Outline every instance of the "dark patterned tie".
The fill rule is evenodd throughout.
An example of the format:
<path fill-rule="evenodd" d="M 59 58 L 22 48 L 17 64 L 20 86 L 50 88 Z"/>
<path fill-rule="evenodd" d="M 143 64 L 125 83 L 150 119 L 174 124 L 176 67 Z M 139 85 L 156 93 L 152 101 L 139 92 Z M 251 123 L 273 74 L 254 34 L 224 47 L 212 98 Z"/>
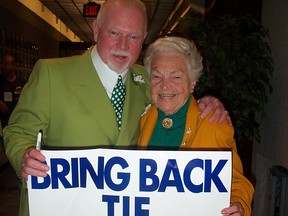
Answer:
<path fill-rule="evenodd" d="M 122 78 L 120 74 L 117 81 L 117 82 L 113 90 L 111 98 L 111 101 L 115 111 L 119 130 L 121 129 L 122 120 L 122 116 L 123 106 L 125 98 L 126 93 L 125 86 L 122 82 Z"/>

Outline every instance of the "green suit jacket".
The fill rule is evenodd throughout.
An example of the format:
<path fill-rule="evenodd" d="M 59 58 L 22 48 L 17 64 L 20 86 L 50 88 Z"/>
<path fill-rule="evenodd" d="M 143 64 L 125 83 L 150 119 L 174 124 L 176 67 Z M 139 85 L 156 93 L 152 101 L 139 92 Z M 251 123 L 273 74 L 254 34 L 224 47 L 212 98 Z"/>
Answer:
<path fill-rule="evenodd" d="M 56 148 L 70 148 L 106 146 L 123 146 L 136 145 L 139 133 L 139 123 L 141 114 L 144 112 L 145 108 L 150 102 L 150 95 L 148 81 L 148 77 L 143 67 L 138 65 L 133 66 L 129 71 L 126 86 L 126 96 L 124 104 L 121 131 L 119 131 L 114 110 L 110 100 L 100 80 L 92 62 L 90 49 L 82 55 L 64 58 L 39 60 L 36 64 L 30 77 L 21 94 L 20 98 L 16 107 L 10 118 L 9 124 L 4 130 L 4 143 L 7 155 L 12 165 L 18 174 L 21 175 L 21 162 L 23 155 L 27 148 L 35 146 L 36 138 L 39 129 L 43 129 L 44 141 L 43 147 Z M 20 215 L 28 215 L 27 192 L 24 187 L 21 196 Z M 133 80 L 135 75 L 145 80 L 145 83 Z"/>

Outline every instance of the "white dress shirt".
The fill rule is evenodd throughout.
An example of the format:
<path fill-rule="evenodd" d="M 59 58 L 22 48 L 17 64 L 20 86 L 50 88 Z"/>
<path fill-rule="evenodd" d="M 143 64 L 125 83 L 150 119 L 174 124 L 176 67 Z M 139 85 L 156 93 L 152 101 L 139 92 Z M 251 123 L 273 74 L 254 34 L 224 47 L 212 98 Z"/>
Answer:
<path fill-rule="evenodd" d="M 106 91 L 109 98 L 111 99 L 111 97 L 113 89 L 117 82 L 118 76 L 121 75 L 124 85 L 126 82 L 128 73 L 128 69 L 121 73 L 118 73 L 110 69 L 102 60 L 99 54 L 98 54 L 96 46 L 95 45 L 92 49 L 91 54 L 93 64 L 104 87 Z"/>

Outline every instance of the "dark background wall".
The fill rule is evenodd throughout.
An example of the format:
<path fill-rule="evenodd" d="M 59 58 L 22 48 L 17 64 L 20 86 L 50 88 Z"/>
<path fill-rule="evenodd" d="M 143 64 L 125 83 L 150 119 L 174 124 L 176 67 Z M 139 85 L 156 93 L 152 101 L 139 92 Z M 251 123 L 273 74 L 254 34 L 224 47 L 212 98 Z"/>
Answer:
<path fill-rule="evenodd" d="M 37 16 L 16 0 L 1 0 L 0 5 L 0 29 L 10 33 L 18 36 L 26 40 L 35 42 L 39 47 L 39 58 L 58 57 L 59 55 L 59 42 L 68 40 L 64 37 L 51 26 Z"/>
<path fill-rule="evenodd" d="M 58 57 L 60 52 L 59 49 L 60 41 L 69 41 L 64 37 L 52 27 L 16 0 L 0 0 L 0 55 L 9 54 L 17 54 L 17 74 L 27 79 L 33 68 L 35 61 L 39 58 L 51 58 Z M 30 45 L 32 44 L 38 47 L 37 53 L 31 53 L 26 50 L 15 47 L 15 44 L 11 44 L 11 41 L 7 44 L 6 38 L 2 38 L 6 36 L 6 34 L 12 36 L 12 35 L 26 41 Z M 0 143 L 0 167 L 7 162 L 7 158 L 4 154 L 2 143 Z M 29 66 L 21 64 L 20 65 L 20 61 L 27 62 L 27 58 L 33 58 L 32 63 L 29 64 Z M 25 58 L 25 61 L 21 58 Z"/>

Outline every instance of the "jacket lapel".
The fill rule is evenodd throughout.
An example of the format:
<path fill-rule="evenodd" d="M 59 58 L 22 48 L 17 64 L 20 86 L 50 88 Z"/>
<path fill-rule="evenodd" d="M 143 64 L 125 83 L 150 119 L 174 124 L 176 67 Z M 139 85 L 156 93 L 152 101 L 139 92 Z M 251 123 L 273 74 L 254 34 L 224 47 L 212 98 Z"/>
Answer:
<path fill-rule="evenodd" d="M 130 69 L 127 80 L 126 85 L 126 96 L 123 111 L 122 127 L 117 141 L 117 145 L 124 146 L 129 144 L 136 145 L 140 130 L 140 117 L 144 112 L 146 107 L 150 102 L 150 97 L 149 87 L 147 79 L 144 74 L 139 75 L 144 78 L 145 76 L 145 83 L 138 83 L 134 81 L 133 74 L 136 74 L 136 70 Z"/>
<path fill-rule="evenodd" d="M 110 100 L 93 65 L 90 51 L 86 51 L 80 58 L 77 77 L 70 80 L 73 86 L 73 89 L 82 102 L 83 106 L 86 106 L 90 113 L 92 118 L 94 118 L 96 123 L 103 129 L 98 133 L 102 133 L 102 136 L 108 136 L 111 143 L 106 143 L 108 144 L 120 146 L 126 146 L 132 144 L 136 144 L 139 134 L 139 123 L 141 114 L 144 112 L 145 108 L 150 101 L 150 97 L 149 87 L 146 74 L 143 74 L 143 68 L 136 72 L 132 69 L 129 70 L 126 85 L 126 96 L 123 109 L 122 122 L 121 130 L 119 131 L 114 110 Z M 145 80 L 145 84 L 140 84 L 133 81 L 133 73 L 141 73 L 141 75 Z"/>
<path fill-rule="evenodd" d="M 86 51 L 80 58 L 78 72 L 79 70 L 79 75 L 71 81 L 76 94 L 78 94 L 83 106 L 87 106 L 86 107 L 92 116 L 90 117 L 95 119 L 95 123 L 100 125 L 102 129 L 102 133 L 110 138 L 111 142 L 106 144 L 113 144 L 116 142 L 119 132 L 117 124 L 113 107 L 107 94 L 96 71 L 92 62 L 91 55 L 90 51 Z"/>

